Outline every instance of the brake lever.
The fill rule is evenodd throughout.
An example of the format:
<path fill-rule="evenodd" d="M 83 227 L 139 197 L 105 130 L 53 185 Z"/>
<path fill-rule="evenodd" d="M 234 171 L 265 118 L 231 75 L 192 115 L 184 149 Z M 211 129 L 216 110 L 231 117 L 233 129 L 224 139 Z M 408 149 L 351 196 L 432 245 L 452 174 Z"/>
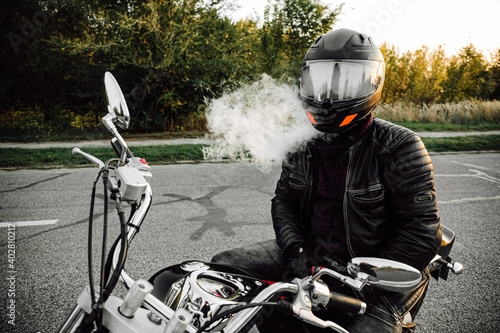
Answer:
<path fill-rule="evenodd" d="M 325 321 L 319 318 L 312 313 L 313 306 L 323 305 L 328 303 L 329 297 L 329 290 L 327 286 L 322 283 L 318 282 L 311 277 L 307 277 L 302 279 L 297 278 L 292 281 L 294 283 L 299 287 L 297 293 L 294 298 L 293 305 L 293 311 L 294 315 L 303 321 L 311 325 L 322 328 L 330 328 L 338 332 L 345 333 L 350 333 L 340 326 L 330 321 Z"/>
<path fill-rule="evenodd" d="M 77 147 L 75 147 L 74 149 L 73 147 L 72 154 L 75 155 L 80 155 L 86 158 L 93 163 L 99 166 L 99 169 L 102 169 L 104 166 L 104 162 L 101 161 L 101 160 L 94 156 L 84 152 Z"/>
<path fill-rule="evenodd" d="M 365 286 L 368 281 L 368 275 L 364 274 L 357 274 L 359 275 L 357 279 L 344 275 L 338 272 L 331 269 L 325 268 L 324 267 L 319 269 L 314 268 L 314 274 L 311 278 L 309 283 L 311 285 L 323 275 L 328 275 L 336 279 L 346 285 L 359 291 Z"/>
<path fill-rule="evenodd" d="M 94 181 L 95 184 L 98 181 L 105 166 L 104 162 L 103 162 L 98 158 L 94 156 L 84 152 L 77 147 L 76 147 L 72 149 L 72 154 L 75 155 L 80 155 L 84 157 L 90 161 L 98 166 L 100 171 L 98 173 Z"/>
<path fill-rule="evenodd" d="M 294 305 L 294 314 L 303 321 L 314 326 L 322 328 L 329 328 L 341 333 L 349 333 L 348 331 L 343 328 L 339 325 L 331 321 L 325 321 L 317 317 L 313 314 L 311 310 L 299 309 L 297 313 Z"/>

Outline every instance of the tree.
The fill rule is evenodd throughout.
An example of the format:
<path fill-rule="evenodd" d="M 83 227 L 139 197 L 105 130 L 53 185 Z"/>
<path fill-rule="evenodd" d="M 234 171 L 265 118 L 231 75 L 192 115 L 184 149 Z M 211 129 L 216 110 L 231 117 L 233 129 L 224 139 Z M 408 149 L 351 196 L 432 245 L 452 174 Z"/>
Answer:
<path fill-rule="evenodd" d="M 411 102 L 421 104 L 433 104 L 439 97 L 442 89 L 441 85 L 446 79 L 446 60 L 444 50 L 440 45 L 436 50 L 432 51 L 424 44 L 420 49 L 408 54 L 409 59 L 409 81 L 408 90 L 404 98 L 407 102 Z"/>
<path fill-rule="evenodd" d="M 50 39 L 51 47 L 80 65 L 81 71 L 68 74 L 74 80 L 90 78 L 93 82 L 100 82 L 105 70 L 113 71 L 132 107 L 131 111 L 136 120 L 132 129 L 143 131 L 157 131 L 168 130 L 194 125 L 193 117 L 202 117 L 205 94 L 217 95 L 229 84 L 247 75 L 255 73 L 256 61 L 255 52 L 257 39 L 255 34 L 256 24 L 250 21 L 243 21 L 235 24 L 220 14 L 225 2 L 215 0 L 211 2 L 199 0 L 170 1 L 154 0 L 133 0 L 120 2 L 87 0 L 89 4 L 85 17 L 89 18 L 79 37 L 56 34 Z M 99 89 L 92 92 L 100 93 Z"/>
<path fill-rule="evenodd" d="M 5 38 L 1 54 L 2 77 L 0 83 L 1 109 L 10 112 L 35 109 L 42 115 L 44 131 L 64 130 L 75 126 L 75 119 L 90 118 L 96 124 L 103 113 L 102 78 L 105 71 L 112 71 L 119 82 L 129 103 L 134 120 L 132 131 L 159 131 L 203 126 L 205 97 L 217 97 L 229 88 L 236 87 L 241 81 L 250 80 L 264 72 L 298 78 L 302 58 L 309 46 L 317 36 L 331 29 L 341 6 L 332 10 L 318 1 L 280 0 L 269 6 L 264 26 L 260 29 L 255 21 L 245 20 L 234 23 L 224 15 L 225 11 L 235 0 L 66 0 L 62 2 L 42 0 L 8 0 L 2 3 L 0 27 Z"/>
<path fill-rule="evenodd" d="M 446 57 L 445 52 L 442 46 L 440 46 L 435 50 L 428 53 L 430 58 L 428 64 L 428 75 L 427 75 L 425 96 L 424 97 L 423 102 L 429 104 L 433 103 L 439 100 L 442 90 L 442 86 L 447 79 L 446 71 L 448 63 L 448 59 Z"/>
<path fill-rule="evenodd" d="M 90 3 L 73 0 L 68 0 L 63 3 L 52 1 L 9 1 L 3 4 L 1 21 L 6 23 L 2 28 L 2 36 L 6 36 L 2 50 L 1 61 L 8 69 L 3 71 L 1 88 L 2 113 L 22 111 L 34 112 L 43 115 L 35 129 L 47 132 L 69 129 L 72 121 L 70 113 L 87 113 L 95 108 L 91 106 L 98 102 L 102 106 L 102 98 L 96 100 L 94 91 L 100 91 L 100 79 L 96 81 L 91 74 L 96 71 L 87 71 L 85 58 L 65 53 L 66 45 L 54 45 L 53 39 L 82 39 L 92 22 Z"/>
<path fill-rule="evenodd" d="M 409 57 L 403 57 L 399 54 L 399 50 L 395 46 L 384 43 L 379 47 L 383 55 L 386 67 L 385 72 L 384 86 L 382 92 L 381 101 L 385 103 L 392 103 L 403 98 L 409 85 Z"/>
<path fill-rule="evenodd" d="M 265 10 L 264 23 L 261 30 L 262 50 L 263 57 L 262 62 L 264 72 L 276 76 L 287 76 L 293 78 L 298 78 L 303 58 L 309 47 L 317 37 L 331 30 L 341 11 L 342 4 L 333 9 L 326 5 L 322 4 L 320 0 L 277 0 L 273 2 L 271 0 Z"/>
<path fill-rule="evenodd" d="M 500 49 L 499 49 L 494 53 L 492 55 L 492 59 L 491 63 L 489 67 L 489 70 L 491 74 L 491 79 L 493 80 L 494 84 L 494 89 L 489 97 L 492 99 L 500 99 Z"/>
<path fill-rule="evenodd" d="M 447 75 L 448 79 L 443 83 L 443 90 L 442 99 L 445 101 L 458 101 L 468 99 L 486 99 L 495 90 L 495 83 L 488 69 L 488 65 L 483 54 L 479 51 L 470 43 L 460 51 L 458 55 L 453 56 L 447 69 Z"/>

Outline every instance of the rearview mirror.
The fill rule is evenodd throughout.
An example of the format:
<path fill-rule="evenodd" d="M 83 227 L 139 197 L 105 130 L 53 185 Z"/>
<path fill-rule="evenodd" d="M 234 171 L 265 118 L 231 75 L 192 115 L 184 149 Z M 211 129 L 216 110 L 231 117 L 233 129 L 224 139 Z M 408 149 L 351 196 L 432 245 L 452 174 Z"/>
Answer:
<path fill-rule="evenodd" d="M 122 92 L 119 85 L 114 77 L 110 72 L 106 72 L 104 78 L 105 89 L 107 102 L 108 106 L 108 111 L 112 118 L 113 123 L 117 126 L 123 129 L 127 129 L 129 125 L 130 121 L 130 116 L 126 101 Z"/>
<path fill-rule="evenodd" d="M 353 276 L 367 281 L 367 284 L 387 290 L 399 292 L 407 291 L 415 289 L 423 280 L 421 272 L 411 266 L 398 262 L 381 258 L 361 257 L 351 259 L 347 266 L 349 273 Z"/>

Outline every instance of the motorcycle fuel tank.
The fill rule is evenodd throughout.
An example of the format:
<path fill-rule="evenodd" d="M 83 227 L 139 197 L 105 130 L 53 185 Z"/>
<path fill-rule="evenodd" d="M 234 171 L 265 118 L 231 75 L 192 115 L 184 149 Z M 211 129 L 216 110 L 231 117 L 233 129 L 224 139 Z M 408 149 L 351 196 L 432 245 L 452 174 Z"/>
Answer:
<path fill-rule="evenodd" d="M 180 264 L 168 267 L 155 274 L 149 281 L 154 285 L 153 295 L 164 302 L 172 309 L 184 308 L 195 314 L 192 324 L 199 328 L 207 321 L 223 311 L 248 302 L 273 282 L 256 279 L 246 272 L 231 266 L 195 261 L 188 261 Z M 230 318 L 216 323 L 219 329 L 226 325 Z"/>

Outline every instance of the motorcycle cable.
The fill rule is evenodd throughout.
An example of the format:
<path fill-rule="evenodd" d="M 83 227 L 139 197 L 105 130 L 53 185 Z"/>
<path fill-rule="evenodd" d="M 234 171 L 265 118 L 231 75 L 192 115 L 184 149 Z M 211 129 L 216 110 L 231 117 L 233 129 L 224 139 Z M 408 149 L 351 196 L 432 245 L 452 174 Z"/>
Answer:
<path fill-rule="evenodd" d="M 102 332 L 102 315 L 105 303 L 114 289 L 117 283 L 125 262 L 128 242 L 127 241 L 126 225 L 123 208 L 120 198 L 116 193 L 112 193 L 115 197 L 118 214 L 120 222 L 120 235 L 121 245 L 119 257 L 119 263 L 108 282 L 108 278 L 109 274 L 106 270 L 107 263 L 106 256 L 106 242 L 108 206 L 108 194 L 107 189 L 109 169 L 108 165 L 111 161 L 115 161 L 118 159 L 111 159 L 106 162 L 103 174 L 104 194 L 104 215 L 103 238 L 101 265 L 100 297 L 94 309 L 96 320 L 97 332 Z M 118 242 L 113 245 L 113 248 L 117 246 Z"/>
<path fill-rule="evenodd" d="M 127 238 L 127 227 L 123 209 L 121 204 L 117 197 L 117 206 L 120 223 L 121 230 L 120 235 L 120 248 L 119 259 L 118 264 L 109 280 L 103 293 L 102 298 L 103 304 L 107 300 L 111 293 L 114 289 L 119 279 L 122 270 L 124 266 L 127 254 L 128 243 Z"/>
<path fill-rule="evenodd" d="M 101 258 L 100 274 L 99 293 L 99 299 L 96 304 L 94 308 L 95 314 L 95 319 L 97 328 L 97 332 L 101 332 L 102 330 L 103 311 L 104 305 L 103 297 L 102 297 L 106 280 L 104 279 L 105 275 L 105 264 L 106 252 L 107 238 L 108 216 L 108 192 L 109 166 L 108 168 L 109 160 L 103 169 L 102 175 L 104 191 L 104 202 L 103 227 L 102 242 L 101 251 L 102 249 Z"/>
<path fill-rule="evenodd" d="M 100 290 L 100 295 L 102 295 L 103 287 L 106 282 L 105 275 L 106 275 L 105 270 L 106 247 L 107 241 L 107 237 L 108 215 L 108 192 L 107 187 L 108 181 L 109 169 L 105 169 L 103 174 L 104 196 L 104 205 L 103 238 L 102 243 L 101 266 Z"/>
<path fill-rule="evenodd" d="M 113 159 L 105 163 L 105 167 L 100 170 L 92 189 L 91 204 L 89 221 L 88 257 L 90 290 L 92 305 L 92 313 L 87 316 L 78 329 L 83 332 L 92 331 L 92 323 L 95 323 L 97 329 L 96 332 L 102 332 L 102 316 L 104 304 L 115 287 L 119 277 L 119 273 L 123 267 L 126 256 L 127 241 L 126 240 L 126 231 L 124 219 L 124 214 L 121 203 L 117 200 L 117 204 L 118 214 L 120 218 L 121 229 L 120 236 L 112 247 L 115 248 L 119 239 L 125 245 L 121 247 L 120 256 L 120 264 L 115 271 L 109 282 L 106 284 L 109 275 L 108 262 L 106 258 L 107 233 L 108 219 L 108 189 L 107 191 L 109 169 L 108 165 Z M 96 302 L 96 296 L 94 284 L 93 269 L 93 254 L 92 250 L 93 228 L 93 220 L 97 182 L 101 176 L 103 177 L 104 193 L 104 216 L 102 241 L 101 268 L 99 291 L 99 298 Z"/>
<path fill-rule="evenodd" d="M 98 176 L 95 181 L 92 189 L 91 204 L 89 220 L 88 258 L 89 272 L 89 281 L 91 294 L 92 314 L 87 318 L 86 325 L 90 325 L 90 322 L 94 322 L 97 328 L 97 332 L 102 332 L 102 327 L 103 297 L 102 298 L 105 280 L 104 279 L 104 263 L 107 238 L 108 210 L 108 194 L 107 189 L 109 169 L 108 164 L 106 162 L 106 166 L 100 170 Z M 99 289 L 99 298 L 96 303 L 96 298 L 93 273 L 93 254 L 92 250 L 93 230 L 93 220 L 97 183 L 101 175 L 103 179 L 104 191 L 104 202 L 103 227 L 101 263 L 101 269 Z"/>
<path fill-rule="evenodd" d="M 104 281 L 108 281 L 111 272 L 113 256 L 116 248 L 121 239 L 121 235 L 119 235 L 114 242 L 109 251 L 106 262 L 105 266 Z M 130 214 L 127 224 L 128 226 L 133 216 L 137 210 L 137 205 L 132 205 L 131 208 L 132 208 Z"/>
<path fill-rule="evenodd" d="M 119 212 L 121 228 L 121 232 L 120 236 L 114 246 L 115 248 L 120 240 L 122 245 L 120 249 L 119 259 L 120 257 L 119 263 L 104 290 L 96 305 L 97 306 L 93 306 L 93 311 L 88 317 L 86 321 L 86 326 L 91 322 L 95 322 L 97 329 L 95 332 L 93 330 L 87 331 L 94 333 L 109 332 L 107 330 L 103 330 L 102 323 L 102 315 L 105 303 L 111 294 L 115 287 L 119 279 L 120 273 L 123 268 L 125 262 L 127 250 L 127 240 L 126 227 L 124 215 L 123 211 Z M 84 324 L 83 320 L 81 325 L 85 325 Z M 81 332 L 87 332 L 86 330 Z"/>
<path fill-rule="evenodd" d="M 95 294 L 94 283 L 92 259 L 92 252 L 93 220 L 96 192 L 97 183 L 102 174 L 102 168 L 98 174 L 96 178 L 92 189 L 90 209 L 89 218 L 88 241 L 88 257 L 89 279 L 90 290 L 91 296 L 92 308 L 94 308 L 96 303 L 96 298 Z"/>
<path fill-rule="evenodd" d="M 211 325 L 217 321 L 226 317 L 232 314 L 243 310 L 248 308 L 260 306 L 274 306 L 278 307 L 278 310 L 286 314 L 293 314 L 293 305 L 289 302 L 281 299 L 277 302 L 268 302 L 254 303 L 250 303 L 230 309 L 223 312 L 214 317 L 208 321 L 197 330 L 196 333 L 203 333 Z"/>
<path fill-rule="evenodd" d="M 94 324 L 96 316 L 94 310 L 96 306 L 96 298 L 94 286 L 93 267 L 92 260 L 93 254 L 92 250 L 93 228 L 93 222 L 94 212 L 96 193 L 97 184 L 102 174 L 103 170 L 104 169 L 100 169 L 98 174 L 95 180 L 92 188 L 90 208 L 89 218 L 88 235 L 88 259 L 89 279 L 89 283 L 91 299 L 92 311 L 90 314 L 86 314 L 80 324 L 77 328 L 75 332 L 92 332 L 94 329 Z"/>

